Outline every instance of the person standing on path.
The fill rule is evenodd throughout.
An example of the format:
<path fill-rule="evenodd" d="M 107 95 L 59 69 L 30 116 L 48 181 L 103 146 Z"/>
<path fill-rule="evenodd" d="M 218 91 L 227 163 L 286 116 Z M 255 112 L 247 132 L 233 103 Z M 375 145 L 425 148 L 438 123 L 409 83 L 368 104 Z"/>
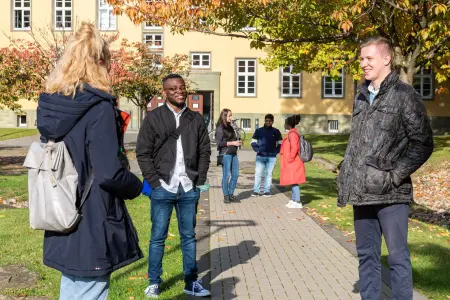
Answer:
<path fill-rule="evenodd" d="M 55 68 L 48 77 L 45 87 L 46 92 L 40 95 L 37 111 L 37 127 L 41 135 L 41 141 L 45 143 L 52 140 L 64 142 L 70 154 L 78 175 L 78 195 L 82 196 L 86 180 L 93 178 L 92 185 L 81 210 L 82 218 L 76 229 L 69 233 L 46 231 L 44 237 L 43 264 L 62 272 L 59 300 L 100 300 L 107 299 L 109 290 L 111 273 L 144 257 L 139 247 L 137 234 L 123 200 L 138 197 L 142 190 L 142 184 L 139 178 L 129 171 L 119 158 L 123 136 L 118 125 L 118 112 L 115 106 L 115 99 L 110 93 L 111 87 L 108 77 L 110 66 L 110 57 L 109 45 L 102 37 L 95 25 L 83 22 L 77 32 L 72 36 Z"/>
<path fill-rule="evenodd" d="M 137 138 L 136 155 L 138 163 L 144 177 L 150 185 L 152 189 L 150 196 L 151 202 L 151 220 L 152 224 L 149 251 L 149 260 L 148 269 L 149 285 L 144 292 L 147 297 L 158 297 L 160 293 L 163 254 L 171 216 L 174 206 L 177 214 L 183 260 L 183 267 L 185 286 L 183 293 L 194 296 L 207 296 L 211 293 L 202 287 L 198 278 L 196 258 L 196 243 L 195 232 L 197 207 L 200 196 L 200 191 L 205 184 L 210 162 L 211 148 L 206 125 L 201 115 L 187 108 L 186 104 L 187 92 L 185 82 L 179 74 L 170 74 L 163 79 L 163 95 L 166 100 L 165 104 L 149 112 L 143 122 Z"/>
<path fill-rule="evenodd" d="M 232 114 L 231 110 L 225 108 L 221 112 L 216 126 L 215 137 L 218 153 L 222 160 L 222 169 L 223 173 L 222 182 L 222 188 L 224 196 L 224 203 L 231 203 L 231 201 L 236 201 L 234 193 L 239 175 L 239 164 L 237 152 L 239 146 L 241 146 L 241 142 L 238 138 L 234 129 L 231 124 L 232 120 Z"/>
<path fill-rule="evenodd" d="M 282 143 L 280 151 L 280 185 L 285 186 L 292 186 L 292 199 L 285 205 L 289 208 L 302 208 L 302 205 L 300 197 L 300 189 L 299 184 L 302 184 L 306 182 L 306 175 L 304 163 L 300 158 L 300 136 L 295 126 L 299 124 L 301 118 L 300 115 L 294 115 L 285 119 L 285 128 L 288 132 Z"/>
<path fill-rule="evenodd" d="M 263 127 L 257 129 L 253 135 L 251 145 L 255 152 L 257 152 L 255 167 L 255 179 L 252 197 L 256 197 L 260 196 L 260 188 L 262 175 L 265 170 L 264 183 L 264 191 L 263 196 L 268 197 L 272 196 L 271 190 L 272 180 L 272 175 L 276 162 L 276 157 L 280 150 L 281 143 L 283 138 L 279 130 L 273 127 L 274 117 L 271 113 L 265 116 L 265 122 Z"/>
<path fill-rule="evenodd" d="M 382 235 L 384 236 L 388 251 L 388 261 L 391 273 L 392 298 L 398 300 L 410 300 L 413 296 L 412 273 L 410 254 L 407 243 L 409 204 L 413 202 L 412 184 L 410 176 L 429 158 L 433 150 L 433 138 L 429 119 L 422 99 L 412 86 L 400 81 L 397 72 L 391 69 L 393 51 L 388 39 L 374 36 L 360 45 L 360 64 L 366 80 L 360 87 L 355 99 L 350 138 L 337 180 L 338 188 L 338 206 L 353 205 L 356 246 L 359 259 L 360 292 L 362 300 L 379 299 L 381 292 L 381 266 L 380 262 Z"/>

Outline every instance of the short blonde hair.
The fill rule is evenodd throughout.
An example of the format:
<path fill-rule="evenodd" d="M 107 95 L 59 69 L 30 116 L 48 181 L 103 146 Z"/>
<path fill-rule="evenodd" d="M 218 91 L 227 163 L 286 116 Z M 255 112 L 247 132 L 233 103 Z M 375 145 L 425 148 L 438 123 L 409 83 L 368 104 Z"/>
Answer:
<path fill-rule="evenodd" d="M 371 45 L 375 45 L 381 50 L 383 54 L 393 57 L 393 50 L 391 44 L 389 40 L 383 37 L 379 36 L 375 37 L 373 37 L 369 38 L 361 43 L 360 45 L 360 49 Z"/>
<path fill-rule="evenodd" d="M 75 95 L 77 88 L 83 89 L 84 84 L 88 84 L 94 88 L 109 92 L 111 87 L 108 76 L 108 72 L 111 56 L 108 43 L 102 38 L 99 31 L 93 24 L 82 22 L 78 31 L 72 36 L 55 68 L 50 74 L 46 82 L 45 87 L 47 93 L 60 93 L 67 96 L 71 95 Z"/>

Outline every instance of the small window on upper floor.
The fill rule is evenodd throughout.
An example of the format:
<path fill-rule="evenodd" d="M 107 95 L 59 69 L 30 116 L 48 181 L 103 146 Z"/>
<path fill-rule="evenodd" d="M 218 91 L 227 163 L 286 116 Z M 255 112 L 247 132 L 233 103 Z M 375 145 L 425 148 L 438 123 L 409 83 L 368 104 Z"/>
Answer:
<path fill-rule="evenodd" d="M 322 94 L 323 98 L 343 98 L 344 96 L 344 73 L 343 69 L 341 69 L 341 73 L 337 79 L 334 79 L 330 76 L 323 76 L 322 79 L 323 84 L 322 89 Z"/>
<path fill-rule="evenodd" d="M 422 68 L 418 73 L 414 75 L 413 84 L 413 86 L 417 92 L 421 95 L 424 100 L 429 100 L 433 99 L 433 80 L 431 68 Z"/>
<path fill-rule="evenodd" d="M 256 96 L 256 59 L 236 59 L 236 70 L 237 68 L 236 79 L 237 83 L 236 96 L 248 96 L 252 97 Z"/>
<path fill-rule="evenodd" d="M 13 26 L 14 30 L 30 30 L 31 26 L 31 0 L 14 0 L 13 3 Z"/>
<path fill-rule="evenodd" d="M 163 46 L 163 34 L 161 33 L 153 33 L 151 34 L 144 34 L 144 43 L 148 45 L 149 49 L 153 50 L 156 49 L 161 49 Z"/>
<path fill-rule="evenodd" d="M 151 22 L 144 22 L 143 25 L 144 23 L 143 27 L 144 25 L 143 29 L 146 30 L 162 30 L 163 28 L 163 26 L 155 25 Z"/>
<path fill-rule="evenodd" d="M 209 69 L 211 66 L 211 54 L 209 53 L 191 53 L 191 66 L 192 68 L 201 69 L 199 68 Z"/>
<path fill-rule="evenodd" d="M 71 0 L 53 0 L 54 2 L 54 22 L 55 30 L 72 30 L 73 23 L 72 16 L 73 1 Z"/>
<path fill-rule="evenodd" d="M 301 73 L 292 73 L 293 67 L 294 66 L 288 66 L 280 69 L 280 78 L 280 87 L 281 97 L 301 97 Z"/>
<path fill-rule="evenodd" d="M 103 31 L 114 30 L 118 29 L 117 28 L 117 18 L 118 17 L 113 14 L 113 7 L 107 3 L 107 0 L 98 0 L 99 2 L 98 23 L 98 28 Z"/>

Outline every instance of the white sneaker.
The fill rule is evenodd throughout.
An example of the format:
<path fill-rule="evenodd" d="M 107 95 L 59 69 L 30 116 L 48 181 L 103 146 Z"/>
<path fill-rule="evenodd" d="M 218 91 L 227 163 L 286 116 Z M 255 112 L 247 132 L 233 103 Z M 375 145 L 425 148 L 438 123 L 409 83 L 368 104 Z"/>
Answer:
<path fill-rule="evenodd" d="M 290 208 L 294 208 L 292 209 L 297 208 L 303 208 L 302 204 L 300 203 L 302 202 L 294 202 L 288 207 Z"/>
<path fill-rule="evenodd" d="M 290 207 L 290 205 L 295 201 L 291 200 L 284 206 L 289 207 Z"/>

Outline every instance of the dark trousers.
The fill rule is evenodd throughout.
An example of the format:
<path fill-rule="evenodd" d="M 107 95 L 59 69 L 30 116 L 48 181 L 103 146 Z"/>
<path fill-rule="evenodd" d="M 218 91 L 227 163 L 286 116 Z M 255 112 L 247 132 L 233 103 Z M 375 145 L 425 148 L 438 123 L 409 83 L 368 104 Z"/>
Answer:
<path fill-rule="evenodd" d="M 149 257 L 148 276 L 151 284 L 161 284 L 162 265 L 165 243 L 168 234 L 168 230 L 173 207 L 175 207 L 181 241 L 181 247 L 183 259 L 183 267 L 185 283 L 189 286 L 197 279 L 196 248 L 196 242 L 195 233 L 197 206 L 201 192 L 196 188 L 186 192 L 182 189 L 181 184 L 177 193 L 173 193 L 166 191 L 162 186 L 153 190 L 151 194 L 151 220 L 152 224 L 149 251 Z"/>
<path fill-rule="evenodd" d="M 390 205 L 380 205 L 354 206 L 354 224 L 356 239 L 356 246 L 359 259 L 359 269 L 360 291 L 362 300 L 379 300 L 381 293 L 381 266 L 380 259 L 381 253 L 382 233 L 384 236 L 388 251 L 388 260 L 391 275 L 392 299 L 397 300 L 411 300 L 413 295 L 412 278 L 412 269 L 409 250 L 407 245 L 408 225 L 408 218 L 409 208 L 408 204 L 392 204 Z"/>

